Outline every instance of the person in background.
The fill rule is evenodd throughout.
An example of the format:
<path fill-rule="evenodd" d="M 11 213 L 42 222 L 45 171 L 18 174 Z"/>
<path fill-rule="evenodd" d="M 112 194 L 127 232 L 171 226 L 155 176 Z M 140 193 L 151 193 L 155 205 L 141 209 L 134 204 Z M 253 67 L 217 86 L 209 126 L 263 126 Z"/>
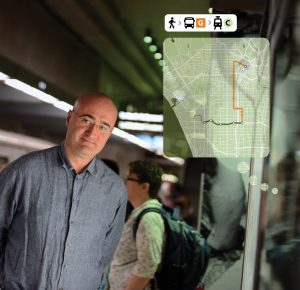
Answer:
<path fill-rule="evenodd" d="M 9 162 L 8 158 L 6 157 L 0 156 L 0 172 L 6 167 Z"/>
<path fill-rule="evenodd" d="M 102 158 L 102 161 L 117 174 L 119 174 L 119 167 L 117 163 L 118 162 L 114 162 L 116 161 L 110 159 Z"/>
<path fill-rule="evenodd" d="M 119 168 L 118 164 L 114 160 L 103 158 L 102 161 L 109 167 L 118 174 L 119 174 Z M 130 214 L 133 209 L 133 207 L 128 200 L 126 208 L 125 222 L 127 220 Z"/>
<path fill-rule="evenodd" d="M 31 290 L 43 289 L 52 290 L 93 290 L 98 288 L 101 282 L 101 274 L 104 267 L 109 264 L 119 240 L 123 227 L 127 198 L 126 189 L 121 179 L 96 156 L 103 148 L 111 134 L 117 118 L 117 110 L 111 99 L 103 93 L 91 93 L 80 97 L 75 103 L 73 109 L 67 113 L 66 124 L 67 129 L 65 141 L 60 145 L 44 150 L 30 153 L 9 164 L 0 175 L 0 288 L 12 290 L 22 289 Z"/>
<path fill-rule="evenodd" d="M 154 212 L 150 212 L 144 215 L 138 227 L 135 240 L 134 238 L 132 228 L 136 217 L 142 210 L 148 207 L 156 207 L 160 208 L 162 206 L 157 199 L 157 195 L 161 185 L 161 181 L 162 169 L 156 165 L 146 161 L 134 161 L 129 164 L 129 171 L 125 183 L 128 190 L 128 198 L 134 209 L 125 224 L 120 242 L 114 256 L 110 267 L 109 280 L 111 290 L 132 290 L 151 289 L 151 281 L 161 262 L 163 249 L 165 241 L 165 235 L 164 222 L 160 214 Z"/>

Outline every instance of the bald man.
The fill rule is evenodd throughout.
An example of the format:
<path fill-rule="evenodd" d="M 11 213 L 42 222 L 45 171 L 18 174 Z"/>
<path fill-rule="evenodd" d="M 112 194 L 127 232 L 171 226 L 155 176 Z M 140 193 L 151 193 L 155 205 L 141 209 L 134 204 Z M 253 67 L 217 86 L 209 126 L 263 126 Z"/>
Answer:
<path fill-rule="evenodd" d="M 111 134 L 117 118 L 117 109 L 109 97 L 101 93 L 94 93 L 82 96 L 76 101 L 72 110 L 68 112 L 66 120 L 67 131 L 65 141 L 60 145 L 44 150 L 30 153 L 14 161 L 1 172 L 0 179 L 0 288 L 8 290 L 33 290 L 37 289 L 58 290 L 94 290 L 99 288 L 101 281 L 101 274 L 103 269 L 110 261 L 120 238 L 124 220 L 127 198 L 127 193 L 123 182 L 117 175 L 96 156 L 102 150 Z"/>

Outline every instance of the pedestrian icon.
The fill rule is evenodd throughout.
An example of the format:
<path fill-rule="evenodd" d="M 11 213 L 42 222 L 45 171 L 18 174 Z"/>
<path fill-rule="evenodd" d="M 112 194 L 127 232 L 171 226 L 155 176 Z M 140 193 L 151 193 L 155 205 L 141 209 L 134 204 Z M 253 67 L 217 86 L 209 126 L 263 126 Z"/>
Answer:
<path fill-rule="evenodd" d="M 222 29 L 222 18 L 221 20 L 220 16 L 216 16 L 216 18 L 214 20 L 214 30 L 218 27 L 219 27 L 221 31 Z"/>
<path fill-rule="evenodd" d="M 173 17 L 172 16 L 169 22 L 170 25 L 169 28 L 173 28 L 174 30 L 175 26 L 174 28 L 174 23 L 176 23 Z"/>

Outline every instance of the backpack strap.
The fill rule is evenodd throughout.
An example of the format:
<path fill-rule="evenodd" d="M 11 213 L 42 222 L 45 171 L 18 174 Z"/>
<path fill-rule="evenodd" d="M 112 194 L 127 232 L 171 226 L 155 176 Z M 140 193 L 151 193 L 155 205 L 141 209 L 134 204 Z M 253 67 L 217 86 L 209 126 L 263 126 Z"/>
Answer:
<path fill-rule="evenodd" d="M 160 214 L 161 216 L 162 214 L 161 208 L 154 207 L 150 207 L 142 210 L 135 219 L 133 223 L 132 228 L 134 240 L 136 239 L 136 235 L 138 228 L 140 222 L 145 214 L 149 212 L 155 212 Z M 155 290 L 155 280 L 153 279 L 151 279 L 150 284 L 151 290 Z"/>
<path fill-rule="evenodd" d="M 162 214 L 162 212 L 160 208 L 154 207 L 150 207 L 142 210 L 135 219 L 132 226 L 133 235 L 134 239 L 136 239 L 136 235 L 138 228 L 140 222 L 145 214 L 149 212 L 155 212 L 160 214 L 161 216 Z"/>

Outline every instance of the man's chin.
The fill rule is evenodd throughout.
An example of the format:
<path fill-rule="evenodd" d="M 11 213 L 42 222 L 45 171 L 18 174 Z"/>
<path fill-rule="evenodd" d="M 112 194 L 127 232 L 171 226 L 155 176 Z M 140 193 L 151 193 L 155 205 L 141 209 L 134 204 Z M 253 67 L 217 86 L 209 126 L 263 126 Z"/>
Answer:
<path fill-rule="evenodd" d="M 95 141 L 83 138 L 82 137 L 79 141 L 79 142 L 81 146 L 96 147 L 97 145 Z"/>
<path fill-rule="evenodd" d="M 96 143 L 85 141 L 87 142 L 80 142 L 78 148 L 80 151 L 88 155 L 96 155 L 101 151 L 103 147 L 99 147 Z"/>

